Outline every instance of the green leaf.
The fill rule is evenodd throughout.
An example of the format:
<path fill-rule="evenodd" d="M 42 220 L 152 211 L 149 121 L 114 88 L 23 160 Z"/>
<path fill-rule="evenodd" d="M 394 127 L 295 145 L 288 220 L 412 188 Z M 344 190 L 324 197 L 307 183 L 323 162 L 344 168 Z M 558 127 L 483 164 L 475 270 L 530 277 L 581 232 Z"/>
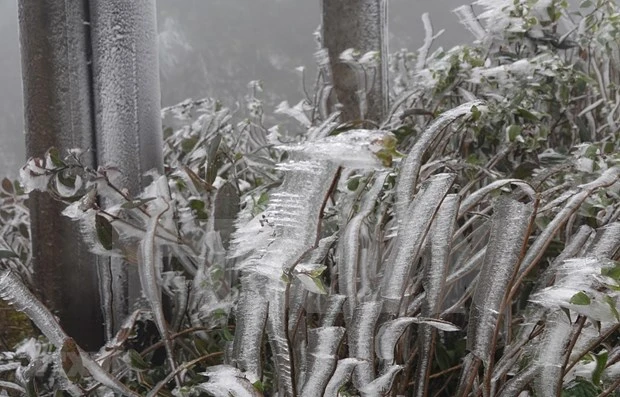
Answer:
<path fill-rule="evenodd" d="M 127 353 L 125 357 L 125 361 L 134 369 L 139 371 L 143 371 L 148 369 L 151 367 L 138 352 L 132 349 L 130 349 Z"/>
<path fill-rule="evenodd" d="M 596 397 L 600 394 L 600 389 L 586 379 L 582 377 L 577 377 L 568 384 L 563 390 L 561 396 L 564 397 Z"/>
<path fill-rule="evenodd" d="M 586 0 L 582 2 L 581 2 L 579 7 L 582 8 L 587 8 L 592 7 L 593 4 L 591 0 Z"/>
<path fill-rule="evenodd" d="M 208 214 L 205 210 L 205 205 L 204 201 L 196 199 L 193 199 L 189 201 L 190 207 L 194 212 L 196 216 L 197 219 L 203 220 L 208 219 Z"/>
<path fill-rule="evenodd" d="M 66 164 L 62 160 L 60 156 L 59 150 L 53 147 L 48 150 L 47 154 L 49 157 L 52 163 L 55 167 L 64 167 Z"/>
<path fill-rule="evenodd" d="M 104 216 L 97 214 L 95 218 L 95 225 L 98 238 L 103 247 L 107 250 L 113 250 L 113 242 L 114 230 L 112 224 Z"/>
<path fill-rule="evenodd" d="M 312 273 L 308 274 L 304 273 L 297 273 L 296 276 L 301 282 L 305 289 L 313 293 L 322 295 L 327 294 L 327 289 L 322 280 L 318 275 Z"/>
<path fill-rule="evenodd" d="M 604 276 L 610 277 L 616 281 L 620 281 L 620 262 L 615 262 L 613 267 L 605 267 L 601 269 L 601 274 Z"/>
<path fill-rule="evenodd" d="M 264 393 L 265 389 L 265 387 L 263 383 L 259 380 L 258 380 L 252 384 L 255 389 L 262 393 Z"/>
<path fill-rule="evenodd" d="M 519 135 L 520 135 L 522 131 L 522 127 L 518 125 L 512 124 L 506 128 L 506 132 L 507 140 L 510 142 L 514 142 Z"/>
<path fill-rule="evenodd" d="M 595 355 L 596 361 L 596 366 L 592 374 L 592 383 L 595 385 L 600 385 L 601 381 L 601 377 L 604 370 L 606 366 L 608 359 L 608 354 L 607 350 Z"/>
<path fill-rule="evenodd" d="M 149 202 L 155 199 L 156 198 L 146 198 L 144 199 L 139 199 L 126 202 L 121 205 L 121 208 L 126 209 L 134 209 L 140 207 Z"/>
<path fill-rule="evenodd" d="M 6 192 L 10 194 L 14 193 L 13 184 L 8 178 L 4 178 L 2 181 L 2 187 L 4 190 Z"/>
<path fill-rule="evenodd" d="M 480 119 L 481 115 L 481 111 L 479 110 L 477 106 L 473 105 L 471 108 L 470 113 L 471 111 L 471 117 L 470 117 L 472 121 L 476 121 Z"/>
<path fill-rule="evenodd" d="M 196 137 L 189 137 L 181 142 L 181 148 L 184 153 L 187 153 L 194 149 L 194 148 L 198 142 L 198 138 Z"/>
<path fill-rule="evenodd" d="M 19 258 L 19 256 L 14 252 L 10 250 L 0 250 L 0 259 L 15 258 Z"/>
<path fill-rule="evenodd" d="M 611 296 L 607 295 L 604 296 L 604 302 L 608 304 L 612 313 L 617 321 L 620 321 L 620 314 L 617 309 L 615 301 Z"/>
<path fill-rule="evenodd" d="M 539 117 L 535 115 L 531 112 L 523 108 L 519 108 L 515 111 L 516 115 L 528 121 L 537 122 L 539 121 Z"/>
<path fill-rule="evenodd" d="M 84 377 L 88 376 L 88 372 L 84 366 L 80 354 L 78 347 L 74 340 L 72 338 L 68 338 L 63 344 L 60 350 L 60 359 L 63 370 L 67 376 L 67 378 L 73 382 L 78 382 Z"/>
<path fill-rule="evenodd" d="M 571 297 L 570 302 L 571 304 L 580 305 L 588 305 L 591 303 L 591 299 L 589 297 L 585 292 L 581 291 Z"/>
<path fill-rule="evenodd" d="M 235 230 L 235 221 L 240 208 L 240 198 L 236 188 L 229 182 L 227 182 L 218 189 L 213 202 L 213 229 L 220 234 L 223 247 L 228 250 L 231 237 Z"/>
<path fill-rule="evenodd" d="M 358 176 L 351 178 L 347 183 L 347 189 L 351 191 L 356 191 L 359 186 L 360 181 L 360 177 Z"/>

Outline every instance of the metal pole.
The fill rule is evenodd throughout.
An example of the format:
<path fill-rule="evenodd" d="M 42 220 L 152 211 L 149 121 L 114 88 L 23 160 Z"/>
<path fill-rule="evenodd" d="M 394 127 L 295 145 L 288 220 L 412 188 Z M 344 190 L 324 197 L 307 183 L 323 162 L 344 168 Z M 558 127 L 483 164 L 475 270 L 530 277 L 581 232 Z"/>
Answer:
<path fill-rule="evenodd" d="M 359 92 L 366 92 L 366 112 L 363 118 L 379 123 L 387 113 L 388 105 L 387 62 L 387 9 L 386 0 L 322 0 L 322 33 L 323 47 L 328 50 L 336 98 L 342 106 L 342 116 L 345 121 L 357 120 L 361 118 Z M 367 69 L 361 73 L 364 77 L 360 79 L 360 71 L 339 60 L 341 52 L 351 48 L 357 50 L 362 54 L 372 51 L 377 51 L 379 56 L 378 66 L 372 70 Z"/>
<path fill-rule="evenodd" d="M 93 53 L 93 72 L 98 165 L 112 165 L 121 171 L 120 187 L 127 188 L 131 196 L 139 194 L 149 181 L 144 177 L 144 173 L 154 169 L 161 173 L 163 169 L 163 137 L 161 128 L 159 71 L 158 64 L 156 11 L 155 0 L 90 0 L 91 30 Z M 137 267 L 113 259 L 101 267 L 108 273 L 101 275 L 111 282 L 111 290 L 112 318 L 106 318 L 106 323 L 116 331 L 121 322 L 141 296 L 141 291 Z M 111 300 L 106 294 L 103 301 Z"/>
<path fill-rule="evenodd" d="M 46 151 L 53 145 L 63 153 L 72 148 L 93 148 L 93 137 L 92 96 L 88 58 L 90 47 L 87 28 L 88 12 L 86 1 L 45 0 L 19 0 L 19 17 L 27 156 L 43 157 Z M 97 350 L 103 343 L 103 322 L 97 278 L 96 259 L 79 237 L 79 227 L 60 214 L 64 206 L 46 193 L 33 192 L 29 199 L 35 287 L 39 296 L 58 316 L 63 327 L 86 350 Z M 88 165 L 94 165 L 94 157 L 84 159 Z"/>

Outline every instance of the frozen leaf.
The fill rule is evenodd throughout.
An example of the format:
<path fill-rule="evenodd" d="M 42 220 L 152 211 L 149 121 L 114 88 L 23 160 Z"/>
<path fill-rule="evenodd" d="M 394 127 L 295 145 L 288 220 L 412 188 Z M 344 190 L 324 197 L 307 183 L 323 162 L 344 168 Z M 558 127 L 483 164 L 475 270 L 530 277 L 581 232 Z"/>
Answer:
<path fill-rule="evenodd" d="M 347 298 L 345 295 L 335 294 L 330 294 L 327 298 L 327 305 L 322 317 L 321 322 L 322 327 L 332 326 L 336 323 L 338 316 L 341 312 L 344 303 Z"/>
<path fill-rule="evenodd" d="M 610 186 L 616 182 L 620 176 L 620 168 L 616 167 L 612 167 L 605 171 L 602 175 L 592 182 L 585 184 L 579 186 L 579 190 L 573 194 L 565 205 L 538 236 L 534 242 L 529 248 L 521 264 L 521 269 L 526 269 L 541 258 L 544 252 L 560 229 L 568 220 L 580 207 L 585 200 L 592 195 L 592 193 L 598 189 Z"/>
<path fill-rule="evenodd" d="M 406 317 L 402 317 L 386 322 L 381 326 L 377 334 L 375 342 L 375 350 L 378 358 L 385 361 L 389 364 L 394 363 L 394 349 L 398 340 L 409 325 L 416 322 L 416 318 Z"/>
<path fill-rule="evenodd" d="M 214 199 L 212 220 L 213 218 L 213 229 L 220 234 L 222 240 L 222 244 L 225 249 L 228 249 L 230 239 L 235 230 L 234 221 L 239 211 L 240 202 L 239 195 L 235 187 L 230 183 L 226 183 L 218 189 Z"/>
<path fill-rule="evenodd" d="M 360 235 L 364 220 L 372 213 L 378 197 L 382 190 L 387 173 L 380 173 L 376 178 L 370 190 L 364 196 L 362 207 L 358 213 L 348 222 L 338 248 L 341 252 L 342 257 L 338 264 L 338 280 L 339 292 L 347 296 L 347 301 L 345 304 L 347 317 L 351 319 L 357 300 L 357 290 L 358 270 L 360 265 Z"/>
<path fill-rule="evenodd" d="M 370 397 L 386 395 L 390 390 L 392 388 L 392 384 L 397 373 L 403 369 L 403 366 L 397 365 L 391 365 L 386 371 L 371 382 L 358 389 L 360 390 L 361 397 Z"/>
<path fill-rule="evenodd" d="M 170 338 L 170 332 L 164 314 L 163 304 L 159 282 L 163 266 L 161 253 L 155 238 L 158 226 L 162 217 L 168 210 L 167 206 L 151 217 L 144 237 L 140 244 L 140 250 L 138 256 L 138 272 L 143 292 L 149 303 L 159 332 L 163 340 L 167 355 L 168 362 L 172 371 L 176 371 L 176 365 L 172 342 Z M 153 210 L 158 200 L 151 202 Z M 180 383 L 180 378 L 177 378 L 177 387 Z"/>
<path fill-rule="evenodd" d="M 85 369 L 81 358 L 78 346 L 72 338 L 67 338 L 60 349 L 60 360 L 62 368 L 68 379 L 76 383 L 85 377 L 89 375 Z"/>
<path fill-rule="evenodd" d="M 365 361 L 354 358 L 346 358 L 338 361 L 336 368 L 327 385 L 325 390 L 324 397 L 339 397 L 339 390 L 348 382 L 355 367 Z"/>
<path fill-rule="evenodd" d="M 37 326 L 50 342 L 59 348 L 63 346 L 68 337 L 60 327 L 57 321 L 48 309 L 30 292 L 19 278 L 10 271 L 0 272 L 0 298 L 15 306 L 16 309 L 25 313 Z"/>
<path fill-rule="evenodd" d="M 361 302 L 356 308 L 354 314 L 351 324 L 346 327 L 349 332 L 348 339 L 350 357 L 364 360 L 364 362 L 359 364 L 355 369 L 353 379 L 354 384 L 357 389 L 370 383 L 374 378 L 373 363 L 374 357 L 375 329 L 376 323 L 381 313 L 382 305 L 381 301 Z"/>
<path fill-rule="evenodd" d="M 323 393 L 337 364 L 337 353 L 342 339 L 345 333 L 345 328 L 341 327 L 325 327 L 313 329 L 308 331 L 308 352 L 307 377 L 300 394 L 301 397 L 311 397 L 324 394 Z"/>
<path fill-rule="evenodd" d="M 200 375 L 208 376 L 209 380 L 205 383 L 199 384 L 195 387 L 216 397 L 259 397 L 261 394 L 256 390 L 251 382 L 246 378 L 244 373 L 238 369 L 227 365 L 219 365 L 206 368 L 208 369 Z"/>
<path fill-rule="evenodd" d="M 400 168 L 396 191 L 397 201 L 397 215 L 402 218 L 405 217 L 409 204 L 413 197 L 417 184 L 418 176 L 422 163 L 423 156 L 440 133 L 451 123 L 458 118 L 470 113 L 473 106 L 477 106 L 484 103 L 480 101 L 466 103 L 441 114 L 420 136 L 402 163 Z"/>
<path fill-rule="evenodd" d="M 295 269 L 295 275 L 297 279 L 299 279 L 303 286 L 309 291 L 313 293 L 320 294 L 327 294 L 327 290 L 321 278 L 321 275 L 326 268 L 325 266 L 321 265 L 311 266 L 300 264 Z"/>
<path fill-rule="evenodd" d="M 248 291 L 244 291 L 241 295 L 237 308 L 236 318 L 237 320 L 237 327 L 235 332 L 234 349 L 234 359 L 238 367 L 245 371 L 248 378 L 252 383 L 260 379 L 262 375 L 261 360 L 261 352 L 262 342 L 267 314 L 268 303 L 261 295 Z"/>
<path fill-rule="evenodd" d="M 38 158 L 30 158 L 24 167 L 20 168 L 20 181 L 24 189 L 25 194 L 34 191 L 46 191 L 50 180 L 53 174 L 52 172 L 46 169 L 44 161 Z"/>
<path fill-rule="evenodd" d="M 514 200 L 501 197 L 494 207 L 494 211 L 487 250 L 474 294 L 471 308 L 467 344 L 468 349 L 487 365 L 490 359 L 495 332 L 498 322 L 503 300 L 510 287 L 510 282 L 518 268 L 520 256 L 528 235 L 528 231 L 534 208 L 533 204 L 524 204 Z"/>
<path fill-rule="evenodd" d="M 419 317 L 415 319 L 415 323 L 429 325 L 441 331 L 448 332 L 455 332 L 462 330 L 454 324 L 444 320 L 432 318 L 427 318 Z"/>
<path fill-rule="evenodd" d="M 284 114 L 289 116 L 297 120 L 303 127 L 308 128 L 313 124 L 310 121 L 304 111 L 304 101 L 300 102 L 292 108 L 289 105 L 287 101 L 282 101 L 277 107 L 274 112 L 277 114 Z"/>
<path fill-rule="evenodd" d="M 391 149 L 395 139 L 391 133 L 380 130 L 349 130 L 334 136 L 330 136 L 311 142 L 302 143 L 294 145 L 284 145 L 278 146 L 279 149 L 294 152 L 302 153 L 311 158 L 318 161 L 325 160 L 331 161 L 343 167 L 367 169 L 380 169 L 384 167 L 380 157 L 382 150 Z"/>
<path fill-rule="evenodd" d="M 383 277 L 381 290 L 383 297 L 391 301 L 389 310 L 396 311 L 399 304 L 403 296 L 409 278 L 411 266 L 418 255 L 435 214 L 454 181 L 455 176 L 450 174 L 439 174 L 433 176 L 423 183 L 401 220 L 397 237 L 396 250 L 392 253 Z"/>
<path fill-rule="evenodd" d="M 132 209 L 138 208 L 143 206 L 147 203 L 155 199 L 156 198 L 152 197 L 150 198 L 146 198 L 134 200 L 126 202 L 121 205 L 121 208 L 129 210 Z"/>
<path fill-rule="evenodd" d="M 456 226 L 456 219 L 458 212 L 460 199 L 457 195 L 450 194 L 446 196 L 438 211 L 430 231 L 430 261 L 424 271 L 422 282 L 426 294 L 425 303 L 423 306 L 422 315 L 426 316 L 430 316 L 438 314 L 440 309 L 449 265 L 449 258 L 452 245 L 452 239 Z"/>
<path fill-rule="evenodd" d="M 536 395 L 547 396 L 554 396 L 559 394 L 559 385 L 557 381 L 549 381 L 562 378 L 562 364 L 566 353 L 565 349 L 568 343 L 571 333 L 571 325 L 567 322 L 566 317 L 563 313 L 557 312 L 548 316 L 546 321 L 543 336 L 539 346 L 544 347 L 537 350 L 535 361 L 531 364 L 540 368 L 536 381 L 534 383 L 534 389 Z"/>
<path fill-rule="evenodd" d="M 82 372 L 82 365 L 86 370 L 95 380 L 108 387 L 124 395 L 135 397 L 138 395 L 130 390 L 114 377 L 104 370 L 86 353 L 78 346 L 73 344 L 65 345 L 70 338 L 62 329 L 52 314 L 26 287 L 19 278 L 9 271 L 0 272 L 0 298 L 12 304 L 16 309 L 25 313 L 36 325 L 47 338 L 56 348 L 61 350 L 65 346 L 67 351 L 79 351 L 80 358 L 75 360 L 82 363 L 77 367 Z"/>
<path fill-rule="evenodd" d="M 97 234 L 99 241 L 103 247 L 107 250 L 112 250 L 114 247 L 114 229 L 112 225 L 107 218 L 101 215 L 97 214 L 95 217 L 95 226 Z"/>
<path fill-rule="evenodd" d="M 616 317 L 616 309 L 615 304 L 610 305 L 603 287 L 606 281 L 603 274 L 605 269 L 611 269 L 615 267 L 613 262 L 600 260 L 595 258 L 573 258 L 564 261 L 561 265 L 557 266 L 554 285 L 550 286 L 532 295 L 531 300 L 545 307 L 555 309 L 562 308 L 571 310 L 595 320 L 607 322 Z"/>
<path fill-rule="evenodd" d="M 591 300 L 585 292 L 581 291 L 574 295 L 570 298 L 569 303 L 577 305 L 589 305 L 591 302 Z"/>

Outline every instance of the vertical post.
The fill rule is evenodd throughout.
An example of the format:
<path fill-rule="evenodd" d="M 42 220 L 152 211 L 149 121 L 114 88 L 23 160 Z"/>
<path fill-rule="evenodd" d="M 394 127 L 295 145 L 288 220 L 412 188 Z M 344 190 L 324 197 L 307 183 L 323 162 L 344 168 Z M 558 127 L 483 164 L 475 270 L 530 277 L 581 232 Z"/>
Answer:
<path fill-rule="evenodd" d="M 91 32 L 93 47 L 93 71 L 97 149 L 97 158 L 100 165 L 113 165 L 120 170 L 122 187 L 127 188 L 131 196 L 139 194 L 147 183 L 144 173 L 153 169 L 163 172 L 163 137 L 161 128 L 159 72 L 158 66 L 156 9 L 155 0 L 90 0 Z M 102 267 L 109 269 L 105 278 L 111 283 L 110 295 L 104 294 L 112 309 L 111 318 L 106 318 L 106 323 L 115 331 L 141 295 L 141 291 L 137 267 L 114 260 Z"/>
<path fill-rule="evenodd" d="M 323 47 L 328 50 L 336 98 L 342 106 L 342 114 L 345 121 L 357 120 L 361 118 L 359 91 L 365 88 L 359 84 L 358 73 L 350 66 L 338 60 L 343 51 L 352 48 L 364 54 L 371 51 L 377 51 L 379 55 L 379 66 L 374 70 L 367 71 L 365 79 L 368 85 L 366 99 L 367 110 L 364 118 L 378 122 L 386 115 L 388 106 L 387 63 L 387 7 L 386 0 L 322 0 L 322 33 Z"/>
<path fill-rule="evenodd" d="M 52 145 L 64 153 L 71 148 L 93 148 L 93 137 L 92 96 L 88 60 L 90 49 L 86 22 L 88 18 L 86 0 L 66 1 L 62 0 L 19 0 L 19 18 L 27 156 L 42 157 Z M 29 199 L 34 276 L 38 296 L 59 316 L 62 327 L 86 350 L 97 350 L 103 343 L 103 326 L 96 267 L 96 259 L 79 237 L 79 227 L 60 214 L 64 206 L 46 193 L 33 192 Z M 83 160 L 89 165 L 93 166 L 94 161 L 92 157 Z"/>

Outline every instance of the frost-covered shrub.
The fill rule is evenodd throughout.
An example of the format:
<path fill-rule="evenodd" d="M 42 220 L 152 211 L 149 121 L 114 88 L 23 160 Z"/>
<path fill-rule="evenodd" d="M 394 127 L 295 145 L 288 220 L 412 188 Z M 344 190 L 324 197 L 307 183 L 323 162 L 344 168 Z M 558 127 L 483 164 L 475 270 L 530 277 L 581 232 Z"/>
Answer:
<path fill-rule="evenodd" d="M 212 100 L 188 101 L 163 111 L 166 128 L 166 171 L 139 197 L 130 197 L 115 183 L 113 166 L 92 171 L 81 165 L 78 152 L 62 155 L 52 150 L 44 160 L 32 159 L 23 170 L 26 189 L 51 189 L 59 199 L 71 202 L 65 213 L 83 225 L 84 234 L 98 254 L 120 256 L 140 268 L 143 288 L 152 310 L 133 314 L 115 338 L 93 358 L 81 350 L 20 282 L 14 271 L 0 273 L 0 296 L 28 314 L 51 343 L 24 342 L 47 354 L 21 356 L 10 353 L 0 357 L 0 367 L 11 390 L 63 390 L 105 395 L 107 391 L 138 395 L 293 396 L 467 395 L 609 395 L 620 385 L 619 304 L 620 296 L 620 147 L 617 132 L 616 55 L 618 10 L 613 3 L 582 4 L 583 16 L 568 14 L 567 5 L 557 1 L 480 2 L 483 12 L 478 18 L 466 7 L 456 11 L 476 36 L 475 44 L 429 54 L 433 35 L 427 16 L 427 43 L 416 55 L 401 51 L 392 57 L 394 104 L 388 118 L 378 128 L 362 129 L 364 122 L 339 123 L 338 114 L 326 113 L 324 85 L 293 107 L 283 102 L 276 110 L 300 124 L 289 133 L 265 126 L 257 82 L 250 85 L 246 111 L 233 112 Z M 150 345 L 136 343 L 149 326 L 157 328 L 163 339 Z M 171 298 L 173 319 L 163 320 L 161 293 Z M 107 197 L 105 209 L 94 203 L 95 193 Z M 346 62 L 363 62 L 350 51 Z M 171 269 L 161 272 L 164 257 Z"/>

